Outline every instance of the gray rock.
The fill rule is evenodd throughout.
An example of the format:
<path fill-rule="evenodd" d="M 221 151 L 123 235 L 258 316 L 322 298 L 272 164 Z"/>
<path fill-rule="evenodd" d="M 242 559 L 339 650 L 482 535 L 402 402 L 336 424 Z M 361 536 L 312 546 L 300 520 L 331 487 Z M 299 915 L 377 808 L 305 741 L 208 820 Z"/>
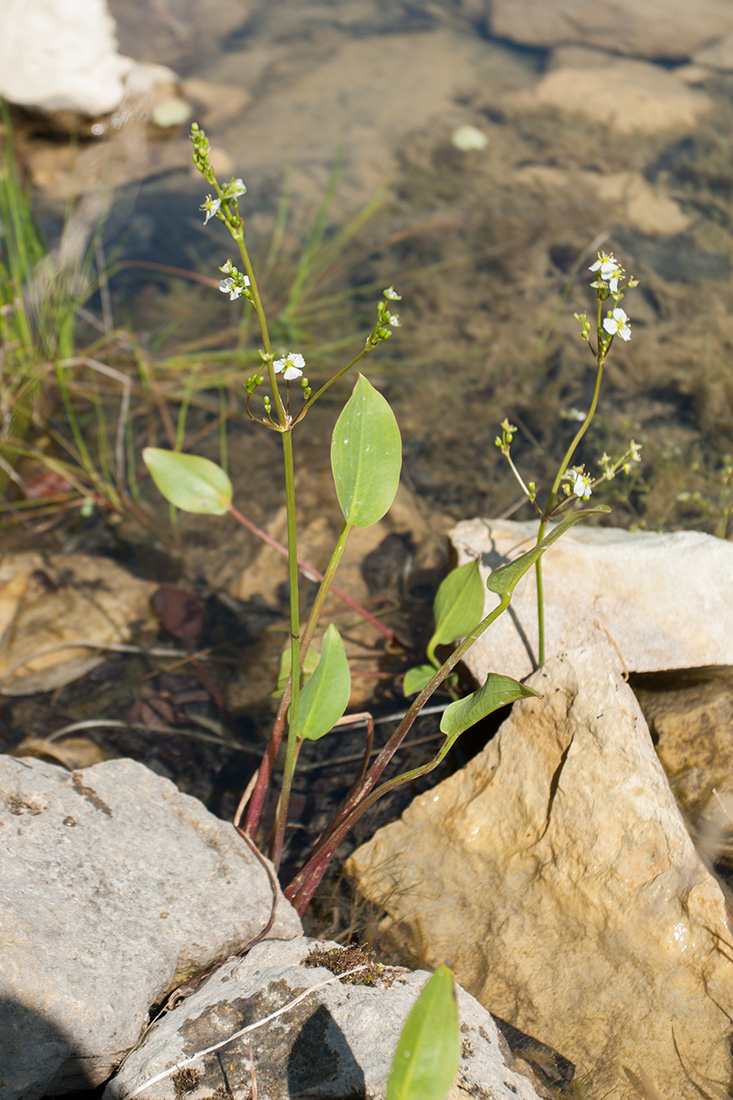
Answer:
<path fill-rule="evenodd" d="M 104 1082 L 148 1024 L 148 1010 L 189 976 L 241 950 L 264 930 L 272 911 L 273 889 L 267 871 L 230 825 L 214 817 L 198 802 L 135 761 L 115 759 L 73 774 L 39 760 L 0 757 L 0 894 L 4 900 L 0 932 L 0 1090 L 4 1100 L 31 1100 L 51 1091 L 55 1094 Z M 279 893 L 271 937 L 289 938 L 300 934 L 299 918 Z"/>
<path fill-rule="evenodd" d="M 185 1084 L 187 1100 L 198 1100 L 215 1095 L 229 1095 L 239 1100 L 249 1094 L 253 1057 L 259 1100 L 281 1100 L 306 1096 L 313 1100 L 330 1100 L 335 1097 L 384 1097 L 389 1070 L 401 1029 L 428 975 L 424 972 L 389 971 L 373 985 L 347 984 L 323 967 L 304 967 L 303 962 L 312 949 L 343 951 L 336 945 L 301 938 L 287 943 L 260 943 L 243 959 L 231 960 L 209 978 L 203 986 L 151 1029 L 140 1048 L 133 1052 L 104 1092 L 104 1100 L 127 1100 L 134 1092 L 142 1100 L 177 1100 Z M 472 1096 L 487 1100 L 536 1100 L 537 1094 L 528 1080 L 505 1066 L 494 1019 L 470 995 L 458 989 L 458 1003 L 463 1035 L 463 1054 L 458 1079 L 450 1094 L 450 1100 Z M 183 1069 L 158 1077 L 194 1054 L 216 1044 L 287 1005 L 308 990 L 314 990 L 276 1018 L 213 1051 Z"/>

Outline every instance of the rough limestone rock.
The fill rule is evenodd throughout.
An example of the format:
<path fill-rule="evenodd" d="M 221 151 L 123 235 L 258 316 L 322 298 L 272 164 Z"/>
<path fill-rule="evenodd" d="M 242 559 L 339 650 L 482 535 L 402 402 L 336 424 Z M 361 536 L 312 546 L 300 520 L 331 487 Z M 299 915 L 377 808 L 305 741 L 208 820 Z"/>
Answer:
<path fill-rule="evenodd" d="M 260 1100 L 286 1100 L 298 1097 L 322 1100 L 344 1097 L 384 1098 L 388 1073 L 404 1021 L 429 975 L 425 972 L 385 971 L 384 978 L 370 979 L 370 985 L 358 984 L 357 976 L 340 982 L 324 965 L 302 965 L 314 948 L 322 956 L 333 952 L 337 959 L 352 952 L 335 944 L 301 938 L 287 943 L 261 943 L 243 959 L 230 961 L 209 978 L 201 988 L 162 1020 L 146 1037 L 140 1048 L 132 1053 L 104 1093 L 104 1100 L 123 1100 L 150 1079 L 196 1053 L 218 1043 L 285 1006 L 309 988 L 314 991 L 270 1023 L 252 1031 L 137 1093 L 141 1100 L 179 1100 L 184 1080 L 189 1098 L 246 1094 L 251 1081 L 250 1042 Z M 471 996 L 458 989 L 459 1013 L 462 1025 L 463 1050 L 458 1079 L 448 1100 L 536 1100 L 537 1094 L 528 1080 L 505 1065 L 494 1020 Z"/>
<path fill-rule="evenodd" d="M 606 50 L 643 58 L 686 59 L 696 50 L 715 39 L 733 31 L 733 7 L 728 0 L 699 0 L 693 5 L 686 0 L 609 0 L 600 7 L 583 0 L 553 0 L 550 4 L 534 0 L 492 0 L 489 19 L 490 29 L 495 36 L 543 48 L 565 44 L 591 45 Z M 613 96 L 619 90 L 613 87 Z"/>
<path fill-rule="evenodd" d="M 670 72 L 660 66 L 637 60 L 621 59 L 611 64 L 603 64 L 601 78 L 597 66 L 556 68 L 548 72 L 532 87 L 508 97 L 507 104 L 521 110 L 535 110 L 549 107 L 567 114 L 583 115 L 599 124 L 605 124 L 620 133 L 653 133 L 669 130 L 690 130 L 712 109 L 713 101 L 703 91 L 689 86 Z M 599 84 L 602 89 L 610 89 L 609 94 L 599 93 Z"/>
<path fill-rule="evenodd" d="M 725 1087 L 730 1079 L 730 1006 L 733 1001 L 732 936 L 723 892 L 695 851 L 654 750 L 639 704 L 605 649 L 595 648 L 555 658 L 528 681 L 544 698 L 519 702 L 493 741 L 461 771 L 416 799 L 398 822 L 385 827 L 353 856 L 349 866 L 365 896 L 385 906 L 391 931 L 432 965 L 445 961 L 455 967 L 456 979 L 492 1012 L 574 1061 L 590 1098 L 643 1096 L 700 1100 L 696 1083 L 712 1080 Z"/>
<path fill-rule="evenodd" d="M 731 736 L 733 713 L 733 667 L 678 671 L 641 678 L 634 688 L 654 739 L 657 753 L 668 776 L 677 801 L 687 818 L 696 829 L 696 841 L 700 844 L 700 834 L 713 843 L 708 855 L 715 859 L 725 839 L 729 841 L 733 828 L 733 743 Z"/>
<path fill-rule="evenodd" d="M 148 1021 L 148 1010 L 189 976 L 242 949 L 265 929 L 273 908 L 273 886 L 266 870 L 231 826 L 214 817 L 198 802 L 135 761 L 117 759 L 72 774 L 40 760 L 0 757 L 0 895 L 3 901 L 0 935 L 0 1074 L 3 1100 L 28 1100 L 94 1086 L 105 1080 L 139 1038 Z M 288 938 L 300 934 L 299 917 L 279 893 L 271 937 Z"/>
<path fill-rule="evenodd" d="M 552 656 L 571 648 L 600 644 L 610 645 L 620 656 L 627 671 L 643 672 L 733 664 L 733 544 L 699 532 L 652 533 L 577 526 L 563 535 L 543 556 L 546 656 Z M 530 570 L 517 586 L 510 609 L 473 645 L 464 662 L 480 683 L 489 670 L 522 679 L 536 667 L 538 646 L 535 570 Z M 537 523 L 474 519 L 459 523 L 450 534 L 461 564 L 480 554 L 482 575 L 529 550 L 536 542 Z M 487 592 L 486 613 L 498 602 L 497 597 Z"/>

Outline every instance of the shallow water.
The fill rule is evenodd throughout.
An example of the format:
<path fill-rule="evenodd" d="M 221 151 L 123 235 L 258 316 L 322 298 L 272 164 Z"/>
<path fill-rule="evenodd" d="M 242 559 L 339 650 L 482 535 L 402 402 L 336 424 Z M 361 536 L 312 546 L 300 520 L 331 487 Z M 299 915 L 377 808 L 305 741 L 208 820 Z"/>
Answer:
<path fill-rule="evenodd" d="M 717 532 L 718 469 L 730 445 L 731 190 L 727 173 L 733 121 L 729 87 L 721 76 L 707 82 L 716 110 L 693 133 L 674 130 L 648 136 L 620 135 L 577 116 L 509 109 L 512 94 L 533 85 L 550 60 L 548 52 L 490 40 L 481 25 L 429 5 L 285 3 L 252 7 L 250 18 L 217 35 L 213 15 L 172 1 L 145 13 L 126 3 L 117 7 L 122 49 L 175 65 L 184 78 L 215 82 L 251 96 L 249 105 L 233 113 L 223 87 L 197 115 L 228 170 L 245 178 L 249 191 L 241 205 L 253 254 L 265 256 L 282 188 L 289 187 L 288 259 L 263 279 L 263 295 L 277 317 L 285 301 L 307 225 L 342 148 L 338 187 L 328 218 L 333 235 L 385 184 L 389 189 L 380 208 L 287 324 L 274 325 L 283 349 L 306 352 L 311 376 L 318 380 L 344 360 L 323 346 L 351 337 L 344 354 L 359 346 L 381 287 L 394 283 L 403 294 L 401 330 L 363 366 L 394 404 L 405 438 L 405 477 L 429 506 L 453 518 L 506 512 L 522 497 L 492 441 L 504 415 L 520 426 L 514 453 L 526 478 L 546 486 L 574 428 L 563 413 L 588 406 L 593 380 L 592 360 L 578 340 L 572 311 L 593 306 L 585 262 L 564 304 L 568 277 L 577 259 L 600 232 L 642 283 L 624 302 L 633 324 L 633 341 L 612 350 L 598 416 L 578 458 L 591 466 L 603 450 L 621 454 L 632 436 L 644 446 L 642 468 L 608 486 L 603 498 L 615 506 L 612 522 L 628 526 L 694 526 Z M 206 189 L 190 173 L 184 135 L 169 144 L 166 157 L 180 165 L 141 186 L 126 188 L 109 227 L 111 239 L 123 235 L 125 256 L 197 268 L 212 276 L 231 250 L 220 225 L 202 226 L 197 210 Z M 173 319 L 177 326 L 166 344 L 219 329 L 239 315 L 213 292 L 133 271 L 116 282 L 120 310 L 130 309 L 134 326 L 155 332 Z M 633 171 L 664 187 L 693 219 L 685 233 L 649 235 L 591 194 L 585 173 Z M 570 171 L 570 186 L 545 192 L 517 181 L 528 164 Z M 460 152 L 451 143 L 451 133 L 462 123 L 474 125 L 489 139 L 485 151 Z M 257 435 L 242 427 L 232 446 L 244 468 Z M 298 443 L 307 465 L 320 461 L 322 450 L 303 429 Z M 678 499 L 697 489 L 711 504 Z M 349 389 L 344 383 L 333 403 L 334 413 Z"/>

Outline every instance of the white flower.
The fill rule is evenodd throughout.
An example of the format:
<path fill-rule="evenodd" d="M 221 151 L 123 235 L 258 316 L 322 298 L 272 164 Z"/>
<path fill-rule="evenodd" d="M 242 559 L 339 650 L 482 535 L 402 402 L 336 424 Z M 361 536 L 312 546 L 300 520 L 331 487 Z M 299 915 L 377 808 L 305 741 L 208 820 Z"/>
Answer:
<path fill-rule="evenodd" d="M 616 307 L 612 312 L 607 315 L 603 322 L 603 326 L 607 333 L 611 335 L 619 335 L 624 341 L 628 341 L 631 336 L 631 331 L 627 316 L 624 310 L 620 307 Z"/>
<path fill-rule="evenodd" d="M 392 285 L 383 291 L 384 297 L 390 300 L 401 300 L 401 296 L 396 292 Z"/>
<path fill-rule="evenodd" d="M 235 199 L 245 194 L 246 192 L 246 187 L 240 177 L 232 180 L 225 190 L 225 196 L 227 200 Z"/>
<path fill-rule="evenodd" d="M 294 380 L 302 376 L 306 364 L 303 356 L 298 353 L 290 353 L 281 359 L 273 362 L 273 368 L 276 374 L 282 372 L 285 380 L 288 381 Z"/>
<path fill-rule="evenodd" d="M 388 314 L 388 321 L 391 327 L 400 327 L 401 323 L 397 314 Z"/>
<path fill-rule="evenodd" d="M 570 481 L 569 494 L 574 495 L 581 500 L 590 498 L 592 491 L 591 478 L 578 468 L 572 468 L 566 472 L 563 480 Z"/>
<path fill-rule="evenodd" d="M 600 269 L 600 278 L 609 284 L 609 288 L 612 294 L 618 293 L 618 279 L 623 270 L 621 266 L 615 259 L 613 255 L 599 252 L 597 261 L 589 267 L 590 272 L 595 272 Z"/>
<path fill-rule="evenodd" d="M 209 195 L 200 209 L 207 211 L 204 223 L 206 225 L 211 218 L 217 214 L 221 206 L 221 200 L 218 198 L 214 199 Z"/>
<path fill-rule="evenodd" d="M 238 279 L 230 277 L 220 281 L 219 286 L 220 291 L 229 295 L 231 301 L 238 299 L 249 285 L 250 281 L 248 276 L 240 274 Z"/>

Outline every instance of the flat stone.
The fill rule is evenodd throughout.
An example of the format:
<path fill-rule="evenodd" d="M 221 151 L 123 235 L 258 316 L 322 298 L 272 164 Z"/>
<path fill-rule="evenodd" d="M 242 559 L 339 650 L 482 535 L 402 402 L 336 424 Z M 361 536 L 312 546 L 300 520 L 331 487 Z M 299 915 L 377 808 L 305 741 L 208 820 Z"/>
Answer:
<path fill-rule="evenodd" d="M 252 1059 L 260 1100 L 293 1100 L 307 1096 L 313 1100 L 331 1100 L 335 1097 L 369 1097 L 376 1100 L 385 1096 L 387 1077 L 400 1033 L 408 1013 L 429 976 L 426 972 L 385 971 L 384 977 L 361 985 L 356 974 L 348 985 L 323 966 L 304 966 L 304 961 L 315 948 L 322 954 L 350 952 L 336 944 L 302 938 L 285 943 L 261 943 L 244 958 L 227 962 L 201 988 L 162 1020 L 128 1059 L 104 1092 L 104 1100 L 124 1100 L 137 1089 L 140 1100 L 180 1100 L 183 1078 L 180 1072 L 144 1086 L 148 1081 L 201 1050 L 225 1041 L 243 1028 L 290 1004 L 278 1018 L 237 1038 L 187 1067 L 187 1098 L 197 1100 L 214 1095 L 228 1095 L 233 1082 L 240 1083 L 234 1097 L 244 1097 L 252 1079 Z M 459 1076 L 447 1100 L 537 1100 L 537 1094 L 528 1079 L 506 1067 L 494 1019 L 470 996 L 459 988 L 457 996 L 463 1043 Z M 296 1005 L 291 1003 L 304 992 L 306 996 Z"/>
<path fill-rule="evenodd" d="M 53 690 L 85 675 L 105 660 L 105 646 L 127 642 L 135 629 L 153 628 L 154 621 L 149 602 L 155 585 L 131 575 L 112 560 L 80 554 L 64 555 L 44 555 L 35 552 L 7 553 L 0 562 L 0 694 L 21 695 Z"/>
<path fill-rule="evenodd" d="M 273 887 L 267 871 L 230 825 L 214 817 L 198 802 L 133 760 L 116 760 L 71 773 L 40 760 L 0 757 L 0 893 L 4 901 L 0 934 L 0 1076 L 3 1100 L 29 1100 L 98 1085 L 105 1080 L 139 1039 L 151 1008 L 190 976 L 239 951 L 265 929 L 273 908 Z M 275 918 L 269 936 L 287 938 L 300 934 L 300 920 L 278 891 Z"/>
<path fill-rule="evenodd" d="M 599 69 L 594 66 L 556 68 L 546 73 L 535 86 L 513 94 L 506 102 L 521 110 L 533 110 L 550 107 L 564 113 L 582 115 L 621 133 L 654 133 L 667 130 L 690 130 L 712 109 L 713 102 L 704 92 L 688 85 L 660 66 L 641 61 L 623 59 L 603 66 L 602 87 L 614 90 L 611 94 L 599 94 Z"/>
<path fill-rule="evenodd" d="M 553 544 L 543 557 L 546 645 L 547 658 L 571 648 L 604 644 L 616 650 L 628 671 L 643 672 L 733 664 L 733 544 L 699 532 L 651 533 L 577 525 Z M 509 609 L 473 646 L 463 660 L 480 683 L 490 670 L 522 679 L 537 666 L 538 640 L 535 574 L 532 568 L 517 586 Z M 450 534 L 461 564 L 480 555 L 482 576 L 534 546 L 538 523 L 475 519 L 459 523 Z M 487 592 L 486 612 L 496 605 L 497 597 Z"/>
<path fill-rule="evenodd" d="M 363 895 L 388 911 L 381 932 L 402 945 L 402 955 L 453 965 L 458 981 L 494 1013 L 572 1060 L 590 1100 L 632 1094 L 698 1100 L 703 1081 L 730 1081 L 731 929 L 723 890 L 696 853 L 655 752 L 639 705 L 608 650 L 597 647 L 556 657 L 527 682 L 543 696 L 518 702 L 494 739 L 465 768 L 414 800 L 400 821 L 381 829 L 347 864 Z"/>
<path fill-rule="evenodd" d="M 579 44 L 642 58 L 685 59 L 698 49 L 733 30 L 733 9 L 727 0 L 699 0 L 692 6 L 685 0 L 609 0 L 601 6 L 590 4 L 585 0 L 554 0 L 550 3 L 538 3 L 534 0 L 491 0 L 489 24 L 493 36 L 543 48 L 566 44 Z M 612 98 L 621 90 L 614 86 Z"/>
<path fill-rule="evenodd" d="M 526 185 L 548 191 L 577 192 L 581 187 L 596 195 L 607 213 L 649 235 L 674 235 L 686 231 L 693 224 L 694 218 L 685 212 L 663 189 L 648 182 L 640 172 L 627 171 L 602 173 L 585 170 L 570 170 L 547 165 L 526 165 L 515 170 L 515 178 Z"/>

